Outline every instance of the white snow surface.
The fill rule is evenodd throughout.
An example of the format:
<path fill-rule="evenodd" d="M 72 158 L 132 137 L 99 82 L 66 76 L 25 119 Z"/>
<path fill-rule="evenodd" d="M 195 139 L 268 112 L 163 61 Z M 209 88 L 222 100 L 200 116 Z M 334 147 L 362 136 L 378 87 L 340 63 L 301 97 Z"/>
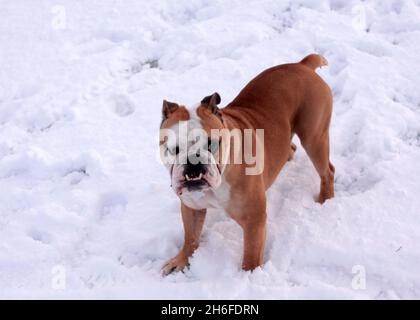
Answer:
<path fill-rule="evenodd" d="M 0 298 L 219 299 L 397 299 L 420 298 L 420 62 L 420 4 L 418 0 L 359 1 L 331 0 L 266 1 L 240 0 L 81 1 L 15 0 L 0 3 Z M 168 174 L 158 157 L 158 133 L 163 98 L 189 105 L 216 91 L 220 93 L 223 105 L 228 103 L 250 79 L 266 68 L 278 64 L 298 61 L 312 52 L 324 54 L 330 65 L 318 71 L 334 92 L 334 109 L 331 127 L 331 158 L 336 168 L 336 197 L 322 205 L 314 202 L 319 190 L 319 178 L 297 139 L 298 149 L 295 159 L 286 165 L 268 193 L 268 231 L 264 266 L 251 273 L 240 270 L 242 255 L 242 232 L 239 226 L 222 212 L 209 210 L 200 247 L 193 256 L 189 270 L 162 278 L 159 267 L 179 251 L 183 241 L 179 201 L 171 189 Z M 361 269 L 365 271 L 366 288 L 353 284 Z M 63 273 L 65 282 L 57 286 L 57 276 Z"/>

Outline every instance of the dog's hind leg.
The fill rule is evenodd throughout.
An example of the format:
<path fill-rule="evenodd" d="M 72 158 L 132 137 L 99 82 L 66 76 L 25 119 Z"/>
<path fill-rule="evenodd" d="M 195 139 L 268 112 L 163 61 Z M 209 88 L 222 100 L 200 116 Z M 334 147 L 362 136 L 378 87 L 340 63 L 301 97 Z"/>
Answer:
<path fill-rule="evenodd" d="M 311 71 L 308 71 L 307 87 L 306 91 L 307 99 L 300 108 L 296 117 L 295 131 L 301 141 L 303 147 L 311 160 L 321 179 L 319 202 L 322 203 L 326 200 L 334 196 L 334 174 L 335 170 L 330 161 L 329 128 L 332 111 L 332 96 L 330 88 L 321 78 Z"/>
<path fill-rule="evenodd" d="M 325 132 L 318 136 L 304 137 L 301 141 L 304 148 L 312 162 L 320 177 L 321 181 L 320 187 L 319 202 L 322 203 L 326 200 L 334 197 L 334 177 L 335 169 L 329 159 L 329 134 L 327 129 Z"/>

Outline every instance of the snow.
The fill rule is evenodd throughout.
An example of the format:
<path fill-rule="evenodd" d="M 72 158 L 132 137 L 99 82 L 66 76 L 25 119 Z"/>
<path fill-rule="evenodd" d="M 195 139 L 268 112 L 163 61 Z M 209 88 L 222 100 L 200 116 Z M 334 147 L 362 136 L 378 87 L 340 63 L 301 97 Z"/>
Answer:
<path fill-rule="evenodd" d="M 419 0 L 357 1 L 332 0 L 264 1 L 181 0 L 139 1 L 28 1 L 1 1 L 0 13 L 0 298 L 98 298 L 295 299 L 299 298 L 401 299 L 420 298 L 420 101 L 418 52 L 420 48 L 420 4 Z M 215 91 L 221 94 L 222 104 L 228 103 L 251 78 L 269 66 L 298 60 L 312 52 L 322 53 L 330 64 L 317 72 L 333 87 L 334 111 L 331 128 L 331 157 L 336 169 L 336 196 L 322 206 L 314 201 L 319 187 L 319 178 L 299 144 L 295 159 L 286 166 L 268 193 L 268 233 L 264 266 L 252 273 L 241 271 L 242 230 L 222 212 L 209 211 L 200 248 L 194 253 L 189 271 L 161 278 L 160 267 L 180 249 L 183 239 L 179 202 L 169 186 L 169 177 L 158 156 L 158 132 L 163 98 L 191 105 Z M 355 278 L 365 273 L 365 286 L 355 285 Z"/>

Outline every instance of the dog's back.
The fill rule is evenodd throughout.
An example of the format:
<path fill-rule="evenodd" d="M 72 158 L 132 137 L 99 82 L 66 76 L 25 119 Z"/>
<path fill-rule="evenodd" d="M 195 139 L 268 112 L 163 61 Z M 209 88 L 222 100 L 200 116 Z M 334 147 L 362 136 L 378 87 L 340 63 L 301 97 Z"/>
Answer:
<path fill-rule="evenodd" d="M 327 140 L 328 132 L 332 109 L 332 93 L 325 81 L 315 72 L 316 68 L 327 64 L 327 59 L 315 53 L 307 56 L 298 63 L 283 64 L 268 69 L 259 74 L 247 84 L 233 101 L 223 108 L 222 112 L 236 119 L 239 125 L 245 128 L 251 126 L 256 129 L 264 129 L 265 161 L 264 174 L 267 188 L 271 185 L 277 175 L 290 156 L 291 152 L 291 140 L 294 133 L 298 135 L 303 145 L 309 148 L 313 141 L 318 140 L 313 144 L 318 144 L 322 140 Z M 328 154 L 328 150 L 323 152 Z"/>

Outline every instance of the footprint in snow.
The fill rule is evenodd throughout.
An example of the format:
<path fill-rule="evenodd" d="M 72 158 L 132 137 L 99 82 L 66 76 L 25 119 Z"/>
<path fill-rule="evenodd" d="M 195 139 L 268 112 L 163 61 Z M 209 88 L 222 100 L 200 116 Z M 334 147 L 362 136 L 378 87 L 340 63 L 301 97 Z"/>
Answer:
<path fill-rule="evenodd" d="M 111 97 L 111 101 L 114 112 L 121 117 L 126 117 L 132 114 L 135 110 L 135 106 L 133 102 L 132 102 L 130 98 L 124 95 L 115 95 Z"/>
<path fill-rule="evenodd" d="M 128 202 L 124 194 L 117 192 L 109 192 L 101 195 L 98 202 L 98 211 L 100 218 L 104 218 L 105 216 L 122 213 L 125 211 L 126 206 Z"/>
<path fill-rule="evenodd" d="M 36 229 L 31 229 L 33 230 L 28 231 L 27 235 L 35 241 L 38 241 L 44 244 L 50 244 L 52 239 L 50 234 L 47 233 Z"/>

